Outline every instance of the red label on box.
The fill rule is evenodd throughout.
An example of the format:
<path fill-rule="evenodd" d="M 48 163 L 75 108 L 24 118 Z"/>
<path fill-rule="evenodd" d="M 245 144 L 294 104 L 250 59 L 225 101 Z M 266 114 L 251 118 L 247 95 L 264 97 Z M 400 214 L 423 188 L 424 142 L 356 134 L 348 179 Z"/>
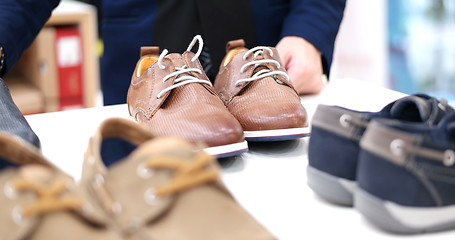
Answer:
<path fill-rule="evenodd" d="M 81 35 L 78 28 L 69 26 L 70 27 L 56 27 L 56 52 L 59 89 L 60 110 L 79 108 L 83 107 L 83 80 L 82 61 L 83 57 L 82 42 Z"/>

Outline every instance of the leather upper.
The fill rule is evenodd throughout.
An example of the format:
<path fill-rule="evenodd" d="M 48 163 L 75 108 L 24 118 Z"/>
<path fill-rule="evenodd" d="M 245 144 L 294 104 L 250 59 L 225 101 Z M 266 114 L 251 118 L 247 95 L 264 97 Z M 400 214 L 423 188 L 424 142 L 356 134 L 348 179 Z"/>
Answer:
<path fill-rule="evenodd" d="M 229 110 L 241 124 L 245 131 L 266 130 L 308 127 L 307 112 L 300 102 L 300 98 L 290 81 L 286 79 L 283 75 L 278 74 L 247 82 L 236 84 L 237 80 L 250 78 L 257 72 L 264 69 L 272 71 L 279 71 L 286 72 L 276 49 L 269 46 L 272 54 L 265 50 L 258 54 L 249 54 L 245 60 L 243 59 L 248 50 L 244 46 L 244 42 L 240 40 L 235 40 L 227 43 L 227 54 L 220 67 L 220 71 L 217 76 L 214 87 L 217 93 Z M 254 61 L 266 60 L 268 59 L 276 61 L 281 64 L 279 67 L 272 63 L 265 63 L 255 67 L 255 64 L 245 67 L 243 73 L 241 70 L 243 66 Z M 238 51 L 229 62 L 230 51 Z"/>
<path fill-rule="evenodd" d="M 176 84 L 175 79 L 179 77 L 191 75 L 199 79 L 208 80 L 198 60 L 191 61 L 195 54 L 187 51 L 182 54 L 173 53 L 165 56 L 162 62 L 164 69 L 160 68 L 158 62 L 153 63 L 140 77 L 137 77 L 138 66 L 143 58 L 148 57 L 159 57 L 153 54 L 143 55 L 139 61 L 133 74 L 127 100 L 130 113 L 137 121 L 145 124 L 160 135 L 167 136 L 177 136 L 182 137 L 191 142 L 202 142 L 210 147 L 241 142 L 243 141 L 243 130 L 238 122 L 227 110 L 223 103 L 216 94 L 212 86 L 202 83 L 191 83 L 175 88 L 158 98 L 158 94 L 166 88 Z M 194 72 L 186 73 L 172 77 L 166 81 L 162 81 L 167 75 L 175 72 L 177 68 L 183 67 L 200 69 L 201 73 Z"/>

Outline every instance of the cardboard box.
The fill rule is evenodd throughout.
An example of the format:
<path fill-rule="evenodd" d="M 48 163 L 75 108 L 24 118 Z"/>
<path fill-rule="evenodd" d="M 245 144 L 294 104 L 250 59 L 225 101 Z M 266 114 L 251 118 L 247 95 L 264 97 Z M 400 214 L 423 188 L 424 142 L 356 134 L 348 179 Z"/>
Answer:
<path fill-rule="evenodd" d="M 44 98 L 44 111 L 49 112 L 58 111 L 59 109 L 56 105 L 46 103 L 52 99 L 56 99 L 59 97 L 57 69 L 56 62 L 55 40 L 56 36 L 56 30 L 52 27 L 44 27 L 31 46 L 26 50 L 15 68 L 15 74 L 21 75 L 28 81 L 38 88 L 41 91 Z"/>
<path fill-rule="evenodd" d="M 26 115 L 31 114 L 42 113 L 44 109 L 44 105 L 43 96 L 40 90 L 32 84 L 23 78 L 16 76 L 10 76 L 4 80 L 8 86 L 10 90 L 13 100 L 21 112 L 22 114 Z"/>

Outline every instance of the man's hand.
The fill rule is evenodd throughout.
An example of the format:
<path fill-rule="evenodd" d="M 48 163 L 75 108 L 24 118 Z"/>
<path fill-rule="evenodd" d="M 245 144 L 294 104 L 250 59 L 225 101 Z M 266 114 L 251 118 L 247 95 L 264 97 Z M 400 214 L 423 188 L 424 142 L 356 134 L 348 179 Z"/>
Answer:
<path fill-rule="evenodd" d="M 288 36 L 281 39 L 276 48 L 291 80 L 295 88 L 299 94 L 312 94 L 319 93 L 327 82 L 327 78 L 323 77 L 323 72 L 320 52 L 316 48 L 316 47 L 301 37 L 293 36 Z"/>

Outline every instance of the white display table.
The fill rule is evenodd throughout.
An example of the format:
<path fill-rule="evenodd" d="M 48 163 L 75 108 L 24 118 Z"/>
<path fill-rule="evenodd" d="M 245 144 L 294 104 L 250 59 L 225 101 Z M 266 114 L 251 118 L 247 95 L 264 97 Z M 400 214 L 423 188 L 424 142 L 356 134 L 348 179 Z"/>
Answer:
<path fill-rule="evenodd" d="M 308 138 L 286 142 L 249 144 L 250 151 L 237 157 L 222 160 L 224 182 L 241 204 L 255 217 L 280 239 L 285 240 L 322 239 L 401 239 L 404 237 L 387 233 L 372 226 L 354 209 L 330 204 L 315 195 L 307 185 L 306 176 Z M 25 116 L 41 140 L 43 154 L 57 165 L 77 179 L 80 179 L 83 157 L 89 138 L 103 120 L 112 117 L 131 118 L 128 113 L 127 106 L 125 104 L 112 106 L 52 113 L 48 113 Z M 390 102 L 405 95 L 404 94 L 371 85 L 352 79 L 340 79 L 331 81 L 321 94 L 302 97 L 302 102 L 309 114 L 310 120 L 318 103 L 337 105 L 359 110 L 377 111 Z M 455 239 L 455 231 L 417 235 L 411 238 L 424 239 Z"/>

